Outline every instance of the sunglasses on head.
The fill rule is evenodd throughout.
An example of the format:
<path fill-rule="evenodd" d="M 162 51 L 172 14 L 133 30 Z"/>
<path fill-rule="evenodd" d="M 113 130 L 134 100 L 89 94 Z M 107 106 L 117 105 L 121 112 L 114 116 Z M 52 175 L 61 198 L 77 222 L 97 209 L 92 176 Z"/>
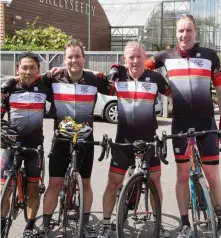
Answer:
<path fill-rule="evenodd" d="M 189 18 L 193 21 L 195 22 L 195 17 L 194 19 L 193 15 L 189 14 L 181 14 L 181 15 L 177 17 L 177 21 L 183 18 Z"/>

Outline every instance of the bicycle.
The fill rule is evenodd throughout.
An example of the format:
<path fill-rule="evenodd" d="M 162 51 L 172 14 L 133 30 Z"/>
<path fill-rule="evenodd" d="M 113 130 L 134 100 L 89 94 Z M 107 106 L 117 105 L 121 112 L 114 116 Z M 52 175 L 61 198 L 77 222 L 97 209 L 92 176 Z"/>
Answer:
<path fill-rule="evenodd" d="M 44 179 L 44 165 L 43 148 L 40 144 L 37 149 L 32 148 L 22 147 L 20 143 L 16 141 L 17 131 L 15 127 L 7 121 L 1 119 L 1 146 L 5 149 L 12 150 L 14 153 L 12 164 L 9 169 L 4 172 L 4 176 L 7 178 L 1 190 L 1 197 L 0 202 L 1 206 L 1 210 L 6 200 L 9 199 L 10 205 L 8 214 L 6 218 L 6 224 L 4 229 L 1 233 L 2 237 L 7 238 L 9 234 L 10 228 L 12 224 L 12 221 L 16 219 L 19 213 L 19 209 L 24 210 L 24 217 L 27 222 L 27 190 L 26 175 L 24 166 L 22 162 L 26 159 L 25 154 L 28 153 L 33 152 L 37 154 L 39 159 L 39 167 L 41 170 L 39 190 L 40 194 L 44 193 L 45 187 L 43 183 Z"/>
<path fill-rule="evenodd" d="M 196 132 L 194 128 L 190 128 L 186 133 L 181 132 L 178 134 L 171 135 L 167 135 L 165 131 L 162 134 L 162 141 L 164 150 L 168 150 L 166 144 L 167 139 L 178 138 L 187 138 L 187 148 L 186 152 L 187 152 L 190 158 L 191 167 L 190 168 L 190 208 L 192 212 L 192 217 L 195 237 L 211 237 L 216 238 L 217 236 L 215 216 L 213 208 L 209 190 L 207 185 L 205 181 L 205 178 L 202 171 L 202 163 L 201 163 L 199 151 L 197 146 L 197 142 L 196 138 L 200 136 L 204 136 L 208 134 L 216 134 L 221 135 L 221 130 L 208 130 Z"/>
<path fill-rule="evenodd" d="M 162 145 L 157 135 L 154 135 L 154 142 L 136 141 L 133 143 L 113 143 L 111 139 L 108 140 L 108 143 L 112 150 L 115 146 L 124 147 L 132 146 L 135 152 L 134 156 L 135 162 L 136 160 L 135 167 L 131 166 L 132 170 L 129 175 L 130 177 L 123 186 L 119 197 L 117 209 L 116 220 L 116 230 L 118 238 L 131 237 L 135 237 L 135 235 L 141 235 L 141 232 L 145 232 L 145 237 L 160 237 L 161 219 L 161 204 L 158 192 L 156 187 L 154 183 L 151 179 L 149 170 L 150 166 L 151 151 L 154 147 L 154 154 L 157 159 L 161 159 L 162 163 L 168 164 L 168 160 L 165 160 L 166 156 L 161 149 Z M 152 196 L 155 209 L 155 219 L 154 226 L 150 225 L 150 227 L 148 227 L 147 221 L 150 221 L 151 217 L 151 213 L 149 207 L 149 201 L 148 199 L 150 192 Z M 145 211 L 137 211 L 144 204 Z M 140 230 L 137 232 L 135 231 L 136 225 Z M 132 224 L 135 226 L 134 230 L 132 230 Z M 141 198 L 143 195 L 143 199 Z M 128 213 L 132 212 L 132 214 Z"/>
<path fill-rule="evenodd" d="M 66 237 L 68 233 L 68 228 L 71 229 L 71 233 L 72 237 L 81 237 L 82 233 L 83 223 L 83 200 L 84 196 L 83 191 L 83 185 L 81 176 L 79 172 L 80 171 L 81 161 L 80 150 L 85 144 L 98 145 L 102 147 L 101 157 L 100 155 L 99 161 L 103 160 L 106 152 L 107 141 L 107 137 L 105 134 L 102 141 L 88 141 L 86 140 L 89 135 L 92 131 L 92 128 L 84 124 L 76 124 L 71 118 L 67 118 L 60 123 L 60 128 L 55 131 L 55 142 L 60 141 L 65 142 L 70 144 L 70 162 L 65 175 L 64 182 L 63 186 L 60 192 L 59 209 L 58 216 L 57 220 L 53 220 L 50 225 L 50 230 L 53 230 L 56 225 L 63 229 L 63 237 Z M 37 234 L 37 237 L 47 237 L 47 234 Z M 64 125 L 68 123 L 70 125 Z"/>

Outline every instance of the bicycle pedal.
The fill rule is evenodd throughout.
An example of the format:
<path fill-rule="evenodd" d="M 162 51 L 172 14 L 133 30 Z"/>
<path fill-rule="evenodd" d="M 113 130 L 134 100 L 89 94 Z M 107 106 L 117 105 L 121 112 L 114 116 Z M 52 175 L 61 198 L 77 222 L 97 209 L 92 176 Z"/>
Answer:
<path fill-rule="evenodd" d="M 44 184 L 40 184 L 39 187 L 39 193 L 42 194 L 45 192 L 45 188 L 46 189 Z"/>

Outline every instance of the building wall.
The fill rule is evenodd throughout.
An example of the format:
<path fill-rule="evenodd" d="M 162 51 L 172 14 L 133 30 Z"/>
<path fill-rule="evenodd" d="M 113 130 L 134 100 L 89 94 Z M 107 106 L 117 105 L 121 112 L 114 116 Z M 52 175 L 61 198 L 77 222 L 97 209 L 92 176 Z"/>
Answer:
<path fill-rule="evenodd" d="M 4 13 L 4 4 L 1 0 L 0 5 L 0 44 L 4 38 L 5 34 L 5 28 Z"/>
<path fill-rule="evenodd" d="M 15 30 L 22 29 L 26 27 L 26 22 L 33 22 L 38 15 L 39 18 L 36 24 L 43 26 L 52 25 L 71 35 L 75 38 L 77 38 L 84 42 L 87 51 L 88 47 L 88 21 L 89 9 L 88 0 L 82 0 L 78 1 L 72 0 L 13 0 L 9 8 L 5 6 L 5 30 L 7 34 L 13 34 Z M 100 50 L 110 50 L 110 41 L 111 35 L 110 25 L 108 20 L 101 6 L 97 0 L 91 0 L 92 7 L 91 10 L 91 50 L 97 51 Z"/>

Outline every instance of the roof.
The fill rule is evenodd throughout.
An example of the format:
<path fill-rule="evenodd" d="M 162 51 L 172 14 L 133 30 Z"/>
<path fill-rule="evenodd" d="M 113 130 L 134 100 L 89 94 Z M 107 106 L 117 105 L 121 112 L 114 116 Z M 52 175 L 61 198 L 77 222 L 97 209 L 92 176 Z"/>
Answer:
<path fill-rule="evenodd" d="M 150 0 L 99 0 L 99 1 L 105 12 L 112 27 L 113 26 L 138 26 L 145 25 L 146 22 L 150 14 L 156 6 L 158 6 L 161 1 L 159 0 L 154 1 Z"/>

